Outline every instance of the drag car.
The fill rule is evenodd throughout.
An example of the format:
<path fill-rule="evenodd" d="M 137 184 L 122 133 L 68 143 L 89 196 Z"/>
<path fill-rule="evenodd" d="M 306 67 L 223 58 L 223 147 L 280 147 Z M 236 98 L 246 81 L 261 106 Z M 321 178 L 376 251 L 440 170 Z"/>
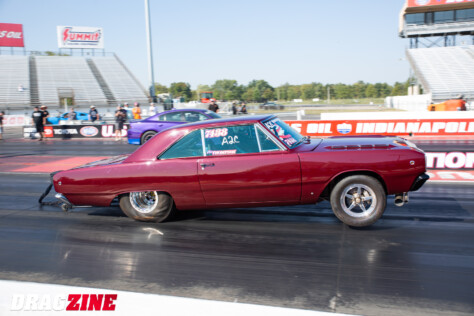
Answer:
<path fill-rule="evenodd" d="M 131 121 L 128 131 L 128 140 L 129 144 L 139 145 L 146 142 L 159 132 L 170 127 L 187 123 L 212 119 L 221 118 L 218 114 L 208 110 L 198 109 L 176 109 L 164 112 L 163 112 L 142 120 L 136 121 Z"/>
<path fill-rule="evenodd" d="M 116 198 L 125 215 L 140 221 L 161 222 L 169 218 L 174 212 L 194 209 L 275 206 L 310 204 L 329 199 L 334 215 L 349 226 L 365 226 L 373 224 L 381 217 L 386 207 L 387 195 L 395 195 L 395 203 L 400 206 L 408 201 L 408 192 L 418 190 L 427 180 L 424 152 L 407 140 L 397 137 L 374 136 L 368 137 L 332 137 L 325 139 L 311 139 L 304 137 L 272 114 L 195 122 L 164 130 L 129 155 L 124 155 L 55 173 L 52 179 L 57 195 L 66 209 L 76 205 L 109 206 Z"/>

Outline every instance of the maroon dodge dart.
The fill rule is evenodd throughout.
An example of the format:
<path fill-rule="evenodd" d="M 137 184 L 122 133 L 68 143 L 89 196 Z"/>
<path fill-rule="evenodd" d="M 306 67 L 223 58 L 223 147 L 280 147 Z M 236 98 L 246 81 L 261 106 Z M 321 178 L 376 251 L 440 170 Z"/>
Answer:
<path fill-rule="evenodd" d="M 274 115 L 264 115 L 197 122 L 168 129 L 156 135 L 133 153 L 95 162 L 76 168 L 55 173 L 53 179 L 56 197 L 64 203 L 62 207 L 66 210 L 76 205 L 109 206 L 114 199 L 118 198 L 121 209 L 128 216 L 140 221 L 163 222 L 177 210 L 310 204 L 329 199 L 335 215 L 343 222 L 351 226 L 365 226 L 373 224 L 381 217 L 386 207 L 387 195 L 395 195 L 395 204 L 401 206 L 408 201 L 408 192 L 418 190 L 429 178 L 425 171 L 425 153 L 404 138 L 376 136 L 364 137 L 332 137 L 325 139 L 311 139 L 304 137 Z"/>

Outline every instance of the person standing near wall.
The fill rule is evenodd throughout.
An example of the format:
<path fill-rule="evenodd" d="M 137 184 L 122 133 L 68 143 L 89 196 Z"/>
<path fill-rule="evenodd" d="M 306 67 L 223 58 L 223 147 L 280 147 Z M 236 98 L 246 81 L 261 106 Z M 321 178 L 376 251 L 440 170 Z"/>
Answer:
<path fill-rule="evenodd" d="M 116 141 L 121 140 L 122 134 L 122 130 L 125 122 L 127 118 L 127 113 L 125 109 L 124 109 L 122 105 L 119 105 L 115 113 L 115 118 L 116 122 L 115 127 L 115 139 Z"/>
<path fill-rule="evenodd" d="M 93 104 L 92 106 L 91 104 L 89 114 L 89 118 L 91 122 L 94 122 L 99 119 L 99 116 L 98 111 Z"/>
<path fill-rule="evenodd" d="M 134 108 L 132 110 L 134 120 L 135 119 L 141 119 L 141 111 L 140 106 L 138 102 L 135 102 L 134 104 Z"/>
<path fill-rule="evenodd" d="M 36 105 L 32 114 L 32 125 L 35 125 L 36 130 L 40 135 L 40 137 L 39 141 L 42 141 L 44 137 L 44 124 L 43 111 L 40 111 L 38 107 Z"/>
<path fill-rule="evenodd" d="M 156 108 L 154 103 L 150 103 L 149 110 L 149 116 L 152 116 L 156 114 Z"/>
<path fill-rule="evenodd" d="M 41 111 L 43 115 L 43 125 L 46 125 L 47 123 L 47 119 L 49 116 L 49 112 L 47 111 L 47 107 L 44 105 L 43 104 L 40 108 Z"/>
<path fill-rule="evenodd" d="M 3 140 L 3 127 L 4 113 L 5 115 L 4 111 L 1 111 L 0 114 L 0 140 Z"/>
<path fill-rule="evenodd" d="M 211 100 L 211 101 L 208 108 L 209 110 L 215 112 L 216 114 L 219 110 L 219 107 L 215 100 Z"/>

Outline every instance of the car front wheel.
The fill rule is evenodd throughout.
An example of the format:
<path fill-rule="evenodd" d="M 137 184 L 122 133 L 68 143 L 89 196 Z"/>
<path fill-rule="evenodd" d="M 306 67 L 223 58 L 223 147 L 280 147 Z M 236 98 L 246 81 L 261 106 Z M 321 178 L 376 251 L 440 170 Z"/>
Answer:
<path fill-rule="evenodd" d="M 166 193 L 154 191 L 144 191 L 142 192 L 133 192 L 121 196 L 119 204 L 121 209 L 127 216 L 139 221 L 158 222 L 163 222 L 171 216 L 173 211 L 174 205 L 172 197 Z"/>
<path fill-rule="evenodd" d="M 381 183 L 376 179 L 372 177 L 363 175 L 348 176 L 337 183 L 331 193 L 330 200 L 333 211 L 337 218 L 349 226 L 359 227 L 368 226 L 376 222 L 381 217 L 385 210 L 386 206 L 386 193 Z"/>
<path fill-rule="evenodd" d="M 149 132 L 145 132 L 141 137 L 141 144 L 143 144 L 147 142 L 149 140 L 154 136 L 156 135 L 156 132 L 152 131 L 147 131 Z"/>

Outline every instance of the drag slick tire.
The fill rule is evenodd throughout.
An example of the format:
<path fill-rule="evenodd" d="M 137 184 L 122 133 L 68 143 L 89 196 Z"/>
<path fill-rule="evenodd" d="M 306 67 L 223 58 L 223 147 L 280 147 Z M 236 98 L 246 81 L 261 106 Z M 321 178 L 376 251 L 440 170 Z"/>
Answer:
<path fill-rule="evenodd" d="M 174 209 L 174 203 L 172 197 L 166 193 L 154 191 L 145 191 L 143 192 L 132 192 L 121 196 L 119 204 L 121 209 L 127 216 L 139 221 L 156 222 L 162 222 L 171 217 Z"/>
<path fill-rule="evenodd" d="M 355 175 L 344 178 L 337 183 L 333 189 L 330 196 L 330 200 L 333 211 L 337 218 L 349 226 L 360 227 L 368 226 L 374 223 L 381 217 L 385 210 L 386 206 L 386 193 L 381 183 L 376 179 L 370 176 L 362 175 Z"/>
<path fill-rule="evenodd" d="M 154 131 L 148 131 L 144 133 L 141 137 L 141 144 L 143 144 L 147 142 L 149 140 L 158 133 Z"/>

